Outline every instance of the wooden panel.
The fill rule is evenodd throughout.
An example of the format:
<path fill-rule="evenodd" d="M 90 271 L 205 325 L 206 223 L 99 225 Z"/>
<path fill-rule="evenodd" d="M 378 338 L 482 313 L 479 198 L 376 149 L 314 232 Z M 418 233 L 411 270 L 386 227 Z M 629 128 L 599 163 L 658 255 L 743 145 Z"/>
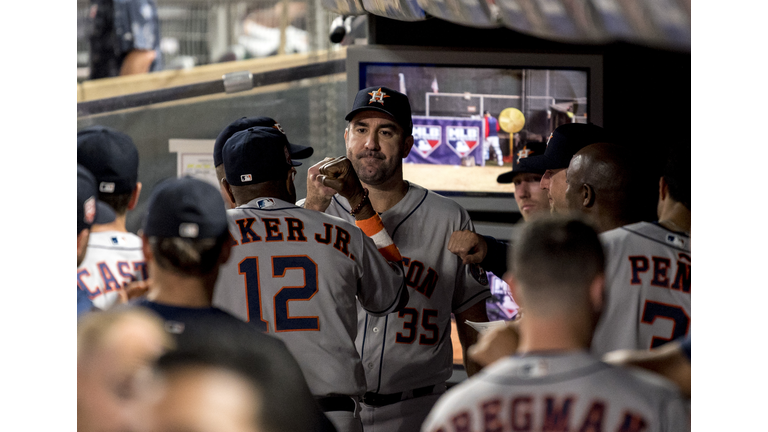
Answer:
<path fill-rule="evenodd" d="M 246 70 L 253 72 L 261 72 L 310 64 L 324 61 L 342 59 L 346 57 L 346 46 L 332 51 L 323 51 L 312 54 L 298 54 L 275 56 L 263 58 L 198 66 L 191 69 L 177 70 L 169 70 L 151 73 L 86 81 L 78 84 L 77 102 L 82 102 L 137 93 L 220 79 L 224 74 Z"/>

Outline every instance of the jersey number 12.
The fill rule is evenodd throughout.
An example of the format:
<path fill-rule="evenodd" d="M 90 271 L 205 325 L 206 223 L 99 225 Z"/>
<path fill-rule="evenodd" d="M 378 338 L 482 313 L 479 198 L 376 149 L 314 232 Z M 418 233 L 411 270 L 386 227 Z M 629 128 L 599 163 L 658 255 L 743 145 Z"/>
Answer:
<path fill-rule="evenodd" d="M 317 277 L 317 265 L 306 255 L 299 256 L 272 256 L 272 278 L 284 277 L 287 270 L 296 269 L 304 271 L 304 286 L 283 287 L 274 295 L 273 302 L 275 322 L 274 327 L 276 332 L 291 331 L 319 331 L 319 320 L 318 316 L 298 317 L 289 317 L 288 312 L 288 301 L 308 301 L 318 292 Z M 248 321 L 260 331 L 268 332 L 268 322 L 261 317 L 261 295 L 258 257 L 247 257 L 238 264 L 239 273 L 244 276 L 247 301 L 247 309 Z M 252 311 L 255 316 L 251 316 Z"/>

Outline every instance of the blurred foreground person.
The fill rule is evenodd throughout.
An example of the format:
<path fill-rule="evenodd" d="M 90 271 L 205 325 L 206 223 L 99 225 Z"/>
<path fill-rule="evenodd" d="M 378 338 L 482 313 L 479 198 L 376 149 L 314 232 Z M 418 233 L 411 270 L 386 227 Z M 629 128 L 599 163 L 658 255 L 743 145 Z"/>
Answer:
<path fill-rule="evenodd" d="M 640 367 L 661 374 L 676 384 L 685 397 L 691 398 L 691 390 L 692 373 L 691 364 L 691 336 L 689 332 L 686 337 L 670 342 L 650 350 L 619 350 L 610 352 L 603 356 L 603 361 L 619 365 Z"/>
<path fill-rule="evenodd" d="M 581 221 L 558 218 L 547 218 L 527 223 L 513 248 L 509 272 L 504 276 L 515 298 L 525 310 L 525 316 L 520 322 L 520 344 L 516 355 L 497 362 L 451 390 L 439 400 L 422 427 L 422 431 L 476 430 L 558 430 L 688 431 L 688 418 L 683 401 L 671 383 L 644 371 L 632 371 L 610 366 L 590 355 L 588 351 L 593 332 L 603 305 L 604 257 L 598 236 L 593 228 Z"/>
<path fill-rule="evenodd" d="M 147 430 L 145 422 L 150 407 L 153 384 L 152 375 L 152 364 L 162 353 L 172 347 L 172 340 L 163 330 L 162 321 L 149 312 L 139 309 L 123 309 L 106 312 L 97 311 L 86 315 L 78 322 L 77 351 L 77 419 L 79 432 L 126 432 Z"/>
<path fill-rule="evenodd" d="M 299 366 L 282 341 L 258 332 L 246 323 L 220 309 L 212 307 L 213 290 L 221 265 L 229 259 L 231 247 L 224 202 L 218 189 L 206 182 L 189 177 L 167 180 L 157 185 L 149 201 L 143 234 L 143 251 L 147 261 L 152 282 L 148 298 L 137 301 L 135 305 L 153 310 L 165 320 L 165 330 L 175 336 L 180 349 L 199 344 L 201 340 L 224 338 L 229 334 L 243 334 L 238 341 L 243 350 L 254 349 L 277 366 L 271 372 L 281 384 L 285 397 L 278 402 L 307 415 L 296 415 L 286 420 L 285 430 L 307 431 L 320 430 L 334 430 L 313 399 Z"/>
<path fill-rule="evenodd" d="M 152 414 L 151 432 L 191 431 L 198 432 L 264 432 L 305 431 L 314 430 L 307 422 L 314 414 L 305 410 L 302 404 L 291 403 L 292 389 L 287 386 L 279 372 L 284 366 L 273 356 L 267 355 L 251 343 L 250 335 L 240 332 L 222 332 L 214 326 L 210 332 L 179 349 L 163 356 L 158 362 L 158 370 L 163 383 L 158 402 Z"/>

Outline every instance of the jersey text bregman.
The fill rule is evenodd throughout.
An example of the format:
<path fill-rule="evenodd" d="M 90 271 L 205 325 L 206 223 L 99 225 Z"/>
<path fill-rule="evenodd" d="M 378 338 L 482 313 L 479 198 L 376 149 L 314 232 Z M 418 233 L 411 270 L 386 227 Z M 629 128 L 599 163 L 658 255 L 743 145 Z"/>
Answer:
<path fill-rule="evenodd" d="M 597 355 L 619 349 L 650 349 L 686 335 L 690 330 L 691 306 L 691 249 L 690 239 L 687 235 L 670 231 L 657 224 L 645 222 L 639 222 L 602 233 L 600 237 L 605 249 L 606 263 L 606 303 L 592 342 L 592 352 Z"/>
<path fill-rule="evenodd" d="M 214 294 L 214 305 L 283 340 L 300 365 L 312 392 L 315 396 L 338 395 L 362 395 L 365 387 L 364 373 L 354 343 L 357 333 L 357 298 L 370 314 L 381 315 L 394 311 L 405 291 L 401 263 L 389 263 L 381 256 L 372 240 L 354 225 L 335 217 L 302 208 L 278 199 L 260 198 L 228 211 L 229 227 L 233 246 L 231 259 L 221 267 Z"/>
<path fill-rule="evenodd" d="M 90 232 L 86 256 L 77 271 L 77 279 L 78 289 L 86 292 L 96 308 L 107 309 L 118 301 L 119 297 L 118 291 L 122 289 L 126 284 L 139 279 L 145 280 L 148 276 L 142 248 L 142 239 L 134 234 L 116 231 Z"/>
<path fill-rule="evenodd" d="M 610 366 L 597 360 L 583 350 L 568 353 L 538 354 L 533 353 L 500 360 L 470 379 L 453 388 L 440 399 L 422 427 L 422 432 L 477 431 L 610 431 L 625 432 L 688 431 L 686 406 L 671 383 L 645 371 L 636 371 Z"/>

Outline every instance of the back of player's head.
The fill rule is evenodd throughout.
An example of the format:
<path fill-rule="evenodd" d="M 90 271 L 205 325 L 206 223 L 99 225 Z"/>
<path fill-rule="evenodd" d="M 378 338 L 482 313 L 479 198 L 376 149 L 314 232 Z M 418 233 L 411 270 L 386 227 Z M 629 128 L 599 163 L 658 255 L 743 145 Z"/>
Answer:
<path fill-rule="evenodd" d="M 162 182 L 156 186 L 149 200 L 147 214 L 145 218 L 143 232 L 147 236 L 158 263 L 162 268 L 191 276 L 201 276 L 209 274 L 217 268 L 221 252 L 225 242 L 229 241 L 228 226 L 224 202 L 218 189 L 206 182 L 190 177 L 171 179 Z"/>
<path fill-rule="evenodd" d="M 651 178 L 644 175 L 638 162 L 639 156 L 634 150 L 624 145 L 608 143 L 596 143 L 584 147 L 575 154 L 570 164 L 567 174 L 567 181 L 571 187 L 567 196 L 571 207 L 581 207 L 582 200 L 577 187 L 583 184 L 589 185 L 595 192 L 595 199 L 601 206 L 600 211 L 609 211 L 627 222 L 637 220 L 643 209 L 647 207 L 653 208 L 653 200 L 649 200 L 650 193 L 654 191 L 653 185 L 646 181 Z"/>
<path fill-rule="evenodd" d="M 690 142 L 673 145 L 669 152 L 663 175 L 665 181 L 669 187 L 669 195 L 676 201 L 682 204 L 689 210 L 691 209 L 691 147 Z"/>
<path fill-rule="evenodd" d="M 132 139 L 126 134 L 105 126 L 93 126 L 81 130 L 77 132 L 78 146 L 78 162 L 92 172 L 98 183 L 100 199 L 108 204 L 119 214 L 124 214 L 130 201 L 132 192 L 136 189 L 138 177 L 138 168 L 139 158 L 138 151 Z"/>
<path fill-rule="evenodd" d="M 279 370 L 284 366 L 275 361 L 276 357 L 266 352 L 267 346 L 256 346 L 253 336 L 249 332 L 254 330 L 243 327 L 242 331 L 231 331 L 228 325 L 218 328 L 214 325 L 205 332 L 161 357 L 157 363 L 159 372 L 167 378 L 195 371 L 216 370 L 228 372 L 235 375 L 240 381 L 250 387 L 253 393 L 251 412 L 253 416 L 253 429 L 268 432 L 312 430 L 313 413 L 303 412 L 299 401 L 291 400 L 296 389 L 288 388 L 289 384 L 281 382 Z"/>
<path fill-rule="evenodd" d="M 302 164 L 292 160 L 289 149 L 289 144 L 284 134 L 272 127 L 253 127 L 233 134 L 223 146 L 222 153 L 227 182 L 232 186 L 247 186 L 269 181 L 280 181 L 286 179 L 286 174 L 291 167 Z"/>
<path fill-rule="evenodd" d="M 511 249 L 509 268 L 521 287 L 525 301 L 525 308 L 543 310 L 560 306 L 575 305 L 587 299 L 588 289 L 595 278 L 604 273 L 604 253 L 595 228 L 579 219 L 552 216 L 534 220 L 525 224 Z"/>
<path fill-rule="evenodd" d="M 271 127 L 285 134 L 285 132 L 280 124 L 272 118 L 266 117 L 242 117 L 228 125 L 218 136 L 215 141 L 213 155 L 214 159 L 214 163 L 219 181 L 226 176 L 223 166 L 224 162 L 222 152 L 225 143 L 235 134 L 253 127 Z M 313 153 L 313 148 L 289 143 L 288 148 L 292 159 L 304 159 L 310 157 Z"/>
<path fill-rule="evenodd" d="M 132 307 L 122 307 L 106 311 L 89 312 L 79 319 L 77 333 L 77 410 L 78 430 L 89 431 L 145 430 L 146 412 L 151 404 L 154 385 L 151 372 L 155 361 L 163 352 L 173 348 L 173 341 L 163 328 L 162 320 L 148 311 Z"/>
<path fill-rule="evenodd" d="M 158 339 L 162 347 L 167 350 L 172 349 L 174 345 L 173 341 L 163 328 L 163 321 L 153 313 L 142 308 L 120 307 L 107 311 L 96 311 L 88 313 L 78 320 L 77 329 L 77 348 L 78 362 L 85 360 L 93 353 L 109 343 L 108 339 L 112 337 L 112 332 L 122 326 L 127 327 L 129 332 L 147 334 Z"/>

